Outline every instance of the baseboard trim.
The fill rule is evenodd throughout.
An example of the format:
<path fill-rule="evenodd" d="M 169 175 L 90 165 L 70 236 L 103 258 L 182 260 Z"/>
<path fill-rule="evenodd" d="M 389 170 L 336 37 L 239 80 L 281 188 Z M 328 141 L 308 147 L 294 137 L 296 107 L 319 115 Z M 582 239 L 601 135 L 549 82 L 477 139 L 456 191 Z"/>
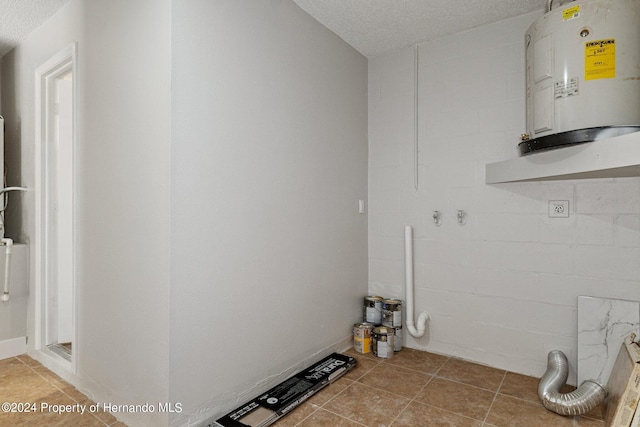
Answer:
<path fill-rule="evenodd" d="M 24 354 L 27 352 L 26 336 L 19 337 L 0 341 L 0 360 L 9 358 Z"/>

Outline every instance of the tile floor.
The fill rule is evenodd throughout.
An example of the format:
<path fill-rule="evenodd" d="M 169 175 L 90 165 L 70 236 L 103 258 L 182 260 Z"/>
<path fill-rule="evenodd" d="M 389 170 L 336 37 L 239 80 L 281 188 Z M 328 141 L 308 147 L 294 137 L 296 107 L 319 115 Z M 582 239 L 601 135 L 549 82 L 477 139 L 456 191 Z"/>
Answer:
<path fill-rule="evenodd" d="M 512 426 L 516 427 L 605 427 L 601 407 L 584 416 L 570 417 L 560 416 L 546 410 L 539 401 L 537 394 L 538 379 L 430 353 L 405 348 L 390 359 L 380 359 L 370 354 L 362 355 L 350 350 L 345 353 L 357 358 L 358 366 L 338 380 L 321 391 L 277 423 L 278 427 L 296 426 L 305 427 L 409 426 L 494 427 Z"/>
<path fill-rule="evenodd" d="M 0 403 L 7 402 L 23 402 L 35 403 L 36 412 L 5 412 L 0 409 L 0 426 L 22 426 L 37 427 L 42 426 L 123 427 L 127 427 L 110 414 L 103 411 L 91 413 L 87 411 L 82 415 L 77 413 L 59 414 L 41 411 L 42 404 L 55 405 L 73 405 L 77 404 L 88 405 L 94 404 L 88 398 L 72 386 L 47 369 L 43 365 L 31 358 L 25 355 L 6 359 L 0 361 Z"/>
<path fill-rule="evenodd" d="M 556 415 L 543 408 L 537 397 L 538 379 L 430 353 L 405 348 L 391 359 L 379 359 L 372 355 L 362 355 L 350 350 L 345 353 L 358 359 L 358 366 L 343 377 L 320 392 L 275 424 L 279 427 L 297 426 L 301 427 L 402 426 L 501 427 L 505 426 L 524 427 L 604 427 L 601 408 L 597 408 L 589 414 L 573 418 Z M 25 355 L 0 361 L 0 400 L 12 402 L 28 402 L 56 404 L 93 404 L 87 397 L 36 361 Z M 0 426 L 48 426 L 127 427 L 106 412 L 58 415 L 49 413 L 4 413 L 0 411 Z"/>

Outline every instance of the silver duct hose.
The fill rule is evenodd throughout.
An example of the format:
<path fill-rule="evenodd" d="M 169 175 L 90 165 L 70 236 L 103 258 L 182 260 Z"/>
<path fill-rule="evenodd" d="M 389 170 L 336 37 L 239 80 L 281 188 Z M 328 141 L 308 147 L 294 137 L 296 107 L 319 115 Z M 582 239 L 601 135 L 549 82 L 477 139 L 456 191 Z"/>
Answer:
<path fill-rule="evenodd" d="M 589 412 L 597 406 L 605 399 L 607 392 L 605 388 L 593 380 L 587 380 L 575 390 L 569 393 L 559 393 L 560 388 L 565 385 L 568 375 L 568 362 L 564 353 L 558 350 L 555 350 L 548 353 L 548 368 L 540 381 L 538 389 L 538 394 L 541 401 L 545 408 L 558 414 L 563 415 L 581 415 Z"/>

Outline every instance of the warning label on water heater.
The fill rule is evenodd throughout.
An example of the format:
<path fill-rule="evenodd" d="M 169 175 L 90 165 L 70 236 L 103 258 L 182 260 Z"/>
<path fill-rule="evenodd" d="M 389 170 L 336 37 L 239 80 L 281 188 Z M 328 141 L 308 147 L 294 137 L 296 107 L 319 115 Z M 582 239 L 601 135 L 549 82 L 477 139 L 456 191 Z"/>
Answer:
<path fill-rule="evenodd" d="M 554 99 L 569 97 L 567 96 L 574 96 L 579 94 L 578 81 L 578 77 L 573 77 L 567 80 L 559 81 L 554 82 Z"/>
<path fill-rule="evenodd" d="M 578 18 L 580 15 L 580 6 L 578 5 L 563 10 L 562 14 L 563 18 L 563 21 L 572 20 L 570 19 Z"/>
<path fill-rule="evenodd" d="M 616 39 L 605 39 L 603 40 L 590 41 L 585 43 L 585 80 L 592 80 L 616 77 Z"/>

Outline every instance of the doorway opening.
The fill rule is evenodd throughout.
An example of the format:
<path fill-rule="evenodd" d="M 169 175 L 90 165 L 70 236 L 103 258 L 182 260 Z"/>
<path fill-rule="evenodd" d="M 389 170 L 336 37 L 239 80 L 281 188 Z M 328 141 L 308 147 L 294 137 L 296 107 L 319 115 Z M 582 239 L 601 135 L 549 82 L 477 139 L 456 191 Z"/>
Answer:
<path fill-rule="evenodd" d="M 77 348 L 77 324 L 75 262 L 75 149 L 76 145 L 75 106 L 76 59 L 77 45 L 73 44 L 57 54 L 36 70 L 36 237 L 35 241 L 36 303 L 36 348 L 47 353 L 72 372 L 76 372 Z"/>

